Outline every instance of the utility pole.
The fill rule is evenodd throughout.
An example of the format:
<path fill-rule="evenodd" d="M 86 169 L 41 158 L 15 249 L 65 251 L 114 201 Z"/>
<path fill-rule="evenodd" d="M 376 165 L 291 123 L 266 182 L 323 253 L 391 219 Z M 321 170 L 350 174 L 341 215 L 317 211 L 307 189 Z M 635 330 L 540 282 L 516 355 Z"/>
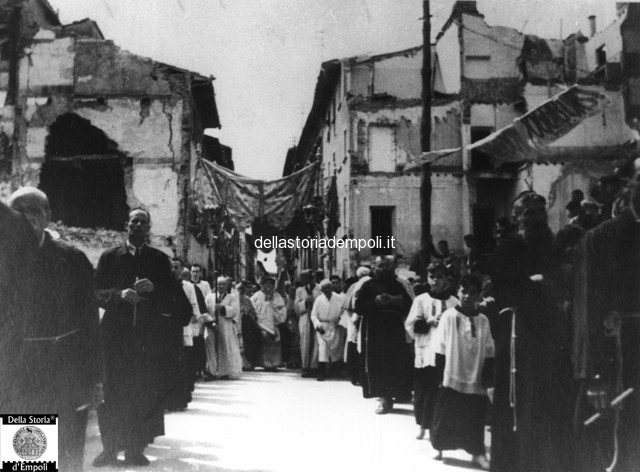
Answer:
<path fill-rule="evenodd" d="M 23 9 L 24 5 L 22 0 L 13 0 L 10 4 L 11 9 L 8 34 L 9 48 L 9 66 L 8 87 L 6 101 L 5 105 L 13 105 L 14 109 L 14 125 L 11 149 L 11 170 L 18 168 L 20 162 L 20 140 L 22 128 L 22 105 L 20 101 L 19 86 L 19 65 L 21 52 L 22 40 Z"/>
<path fill-rule="evenodd" d="M 423 0 L 423 56 L 422 79 L 422 108 L 423 106 L 421 125 L 421 152 L 425 153 L 430 151 L 431 125 L 432 74 L 431 65 L 431 36 L 430 13 L 430 4 L 429 0 Z M 431 195 L 432 191 L 431 178 L 431 166 L 429 162 L 422 165 L 422 178 L 420 190 L 421 226 L 421 237 L 422 247 L 425 248 L 431 239 Z"/>

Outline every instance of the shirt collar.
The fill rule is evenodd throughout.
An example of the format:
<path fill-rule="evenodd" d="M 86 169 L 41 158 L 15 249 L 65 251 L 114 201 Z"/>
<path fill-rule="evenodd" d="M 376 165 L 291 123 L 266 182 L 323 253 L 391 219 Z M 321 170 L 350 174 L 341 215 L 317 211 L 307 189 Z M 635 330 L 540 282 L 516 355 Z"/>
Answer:
<path fill-rule="evenodd" d="M 132 255 L 135 256 L 137 252 L 142 251 L 145 245 L 144 243 L 139 247 L 137 248 L 131 244 L 128 238 L 125 242 L 125 247 L 127 252 Z"/>

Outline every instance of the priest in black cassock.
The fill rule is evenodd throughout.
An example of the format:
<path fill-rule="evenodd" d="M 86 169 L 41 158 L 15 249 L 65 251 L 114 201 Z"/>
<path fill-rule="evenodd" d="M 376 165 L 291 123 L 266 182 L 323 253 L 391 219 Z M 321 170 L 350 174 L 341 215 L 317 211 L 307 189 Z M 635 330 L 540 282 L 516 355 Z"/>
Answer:
<path fill-rule="evenodd" d="M 105 362 L 104 402 L 97 412 L 104 450 L 93 462 L 96 467 L 116 464 L 118 451 L 125 450 L 125 464 L 136 466 L 148 465 L 149 461 L 143 454 L 145 447 L 157 437 L 164 434 L 164 410 L 171 383 L 167 375 L 176 353 L 175 324 L 186 325 L 191 315 L 175 308 L 182 305 L 176 299 L 184 294 L 173 278 L 169 257 L 162 252 L 146 245 L 151 223 L 149 213 L 141 208 L 130 211 L 127 226 L 128 238 L 124 245 L 105 251 L 99 261 L 96 276 L 96 287 L 99 303 L 106 310 L 101 325 Z"/>
<path fill-rule="evenodd" d="M 58 413 L 59 458 L 60 469 L 71 472 L 82 470 L 83 456 L 88 409 L 96 402 L 97 385 L 101 378 L 100 353 L 98 327 L 99 320 L 93 285 L 93 267 L 82 252 L 52 237 L 47 228 L 51 214 L 47 195 L 34 187 L 23 187 L 12 194 L 9 200 L 10 207 L 24 216 L 33 229 L 32 236 L 21 229 L 19 220 L 7 228 L 25 240 L 21 245 L 33 240 L 27 260 L 21 259 L 17 253 L 12 264 L 24 264 L 28 269 L 27 279 L 22 278 L 13 289 L 19 292 L 28 288 L 21 296 L 25 298 L 17 329 L 3 332 L 3 337 L 13 337 L 21 343 L 10 355 L 17 370 L 13 378 L 2 377 L 2 382 L 13 384 L 18 396 L 11 409 L 2 413 Z"/>
<path fill-rule="evenodd" d="M 20 402 L 20 396 L 17 381 L 23 374 L 13 360 L 22 342 L 22 332 L 24 316 L 31 311 L 29 306 L 31 290 L 31 278 L 33 255 L 38 248 L 35 234 L 26 219 L 0 202 L 0 266 L 0 333 L 0 380 L 0 412 L 5 413 L 23 411 Z"/>
<path fill-rule="evenodd" d="M 577 278 L 574 294 L 574 374 L 580 382 L 580 393 L 578 397 L 576 425 L 579 435 L 578 463 L 576 470 L 588 472 L 608 469 L 617 472 L 640 471 L 640 198 L 640 158 L 635 163 L 633 177 L 630 181 L 630 205 L 616 217 L 587 232 L 583 239 L 575 272 Z M 635 390 L 622 404 L 621 410 L 607 408 L 613 398 L 631 387 Z M 584 421 L 599 410 L 604 414 L 603 418 L 588 426 L 584 426 Z"/>
<path fill-rule="evenodd" d="M 413 361 L 412 349 L 405 334 L 404 322 L 411 305 L 411 298 L 403 286 L 396 278 L 393 259 L 389 257 L 377 257 L 375 263 L 375 277 L 363 284 L 356 300 L 355 311 L 362 316 L 362 343 L 363 369 L 362 378 L 363 394 L 365 398 L 378 397 L 381 401 L 375 413 L 386 414 L 392 409 L 393 401 L 408 401 L 411 397 Z"/>

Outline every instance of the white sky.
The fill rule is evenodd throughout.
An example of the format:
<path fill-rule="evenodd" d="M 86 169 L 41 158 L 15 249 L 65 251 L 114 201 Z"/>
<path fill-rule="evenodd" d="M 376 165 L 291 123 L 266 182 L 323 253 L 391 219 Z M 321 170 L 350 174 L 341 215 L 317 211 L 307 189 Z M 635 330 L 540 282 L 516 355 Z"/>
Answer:
<path fill-rule="evenodd" d="M 223 143 L 231 146 L 237 171 L 253 178 L 272 179 L 280 177 L 287 149 L 297 141 L 312 102 L 315 84 L 321 61 L 363 54 L 378 54 L 420 45 L 422 41 L 422 0 L 49 0 L 64 24 L 88 17 L 97 21 L 105 37 L 125 50 L 217 78 L 214 84 L 222 128 L 214 133 Z M 599 31 L 615 18 L 615 2 L 608 0 L 547 1 L 535 0 L 478 0 L 478 8 L 489 23 L 514 27 L 526 33 L 559 39 L 561 18 L 564 37 L 578 29 L 589 35 L 588 15 L 596 14 Z M 451 11 L 453 0 L 431 0 L 432 28 L 436 33 Z"/>

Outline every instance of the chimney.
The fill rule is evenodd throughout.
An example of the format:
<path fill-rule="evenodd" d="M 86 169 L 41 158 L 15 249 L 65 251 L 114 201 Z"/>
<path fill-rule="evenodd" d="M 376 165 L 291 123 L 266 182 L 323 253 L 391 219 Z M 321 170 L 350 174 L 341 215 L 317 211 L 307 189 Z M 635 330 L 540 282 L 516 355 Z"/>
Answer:
<path fill-rule="evenodd" d="M 596 17 L 595 15 L 591 15 L 587 18 L 589 19 L 590 27 L 590 37 L 593 37 L 596 33 Z"/>

